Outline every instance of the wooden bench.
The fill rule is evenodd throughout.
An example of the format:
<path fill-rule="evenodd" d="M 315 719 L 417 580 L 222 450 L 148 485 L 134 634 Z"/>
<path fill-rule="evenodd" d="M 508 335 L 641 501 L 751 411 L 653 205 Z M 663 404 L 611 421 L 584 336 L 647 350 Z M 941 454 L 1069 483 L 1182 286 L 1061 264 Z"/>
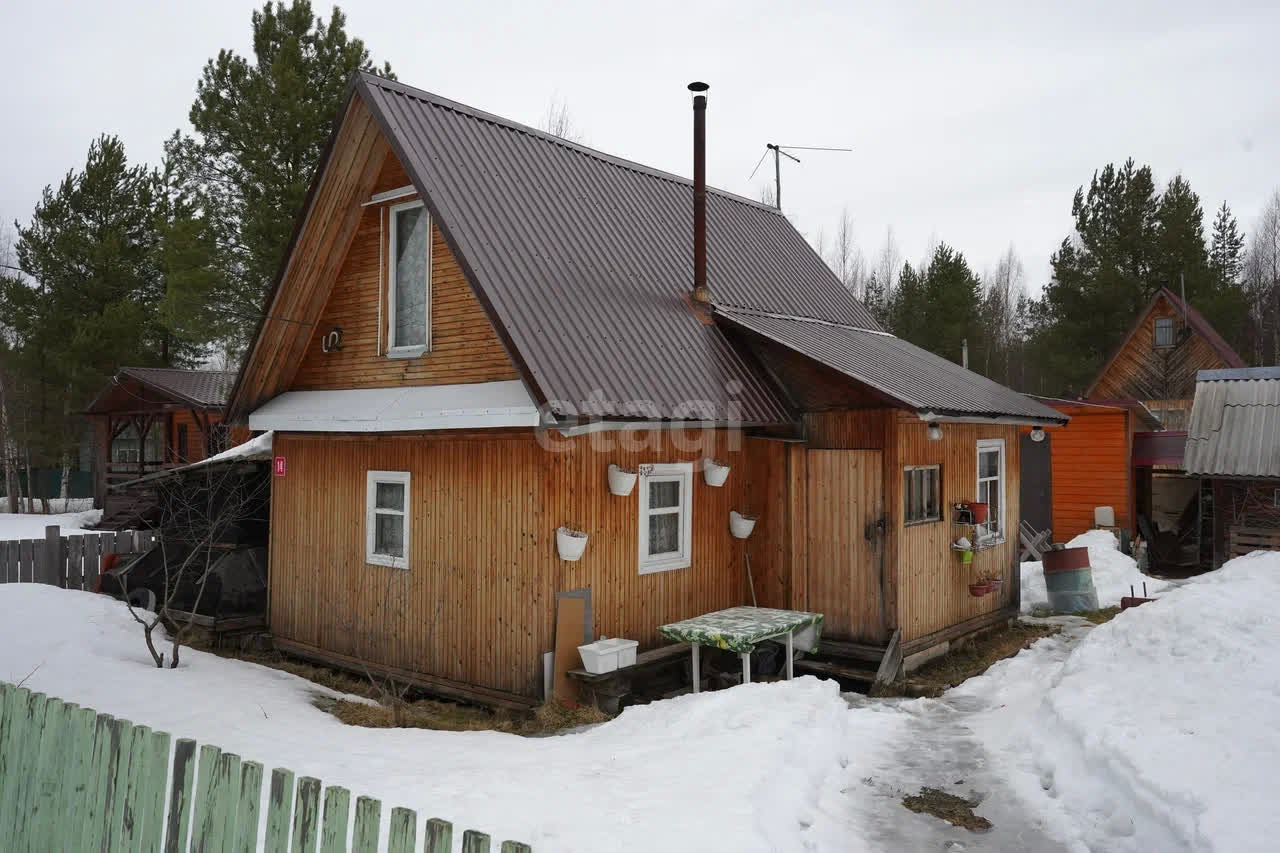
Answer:
<path fill-rule="evenodd" d="M 620 710 L 621 702 L 632 694 L 632 678 L 639 674 L 656 670 L 678 660 L 687 662 L 691 659 L 689 643 L 677 643 L 638 653 L 635 664 L 606 673 L 594 674 L 580 668 L 568 671 L 568 676 L 578 682 L 586 700 L 593 701 L 601 710 L 614 715 Z"/>

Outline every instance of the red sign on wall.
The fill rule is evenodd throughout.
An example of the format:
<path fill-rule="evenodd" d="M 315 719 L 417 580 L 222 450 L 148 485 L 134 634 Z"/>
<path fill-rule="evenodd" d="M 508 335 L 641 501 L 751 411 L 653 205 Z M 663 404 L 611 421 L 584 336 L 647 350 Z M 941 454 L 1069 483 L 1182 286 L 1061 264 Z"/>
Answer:
<path fill-rule="evenodd" d="M 276 456 L 274 459 L 274 472 L 275 476 L 282 477 L 286 476 L 287 469 L 286 458 L 283 456 Z"/>

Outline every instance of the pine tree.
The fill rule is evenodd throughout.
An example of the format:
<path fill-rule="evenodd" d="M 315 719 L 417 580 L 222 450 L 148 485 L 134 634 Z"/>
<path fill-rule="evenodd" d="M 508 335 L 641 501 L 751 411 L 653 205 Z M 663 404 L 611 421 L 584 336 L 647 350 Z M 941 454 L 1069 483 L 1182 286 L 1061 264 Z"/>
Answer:
<path fill-rule="evenodd" d="M 981 324 L 981 284 L 969 267 L 963 255 L 944 243 L 938 243 L 923 273 L 918 273 L 909 263 L 904 265 L 888 309 L 889 328 L 898 336 L 952 361 L 960 362 L 964 340 L 968 340 L 971 366 L 980 366 L 986 353 Z"/>
<path fill-rule="evenodd" d="M 1209 268 L 1219 283 L 1236 283 L 1240 281 L 1244 260 L 1244 235 L 1239 231 L 1237 221 L 1225 200 L 1216 214 L 1212 229 L 1211 245 L 1209 253 Z"/>
<path fill-rule="evenodd" d="M 197 243 L 206 239 L 206 226 L 216 242 L 220 307 L 236 321 L 236 337 L 242 345 L 256 324 L 267 290 L 278 271 L 295 220 L 344 97 L 351 76 L 357 69 L 392 76 L 389 64 L 376 69 L 362 40 L 348 37 L 345 15 L 335 6 L 328 21 L 314 16 L 308 0 L 296 0 L 289 4 L 269 2 L 252 16 L 253 57 L 245 57 L 224 49 L 205 66 L 189 116 L 195 136 L 173 135 L 166 144 L 167 157 L 202 226 L 195 228 Z"/>

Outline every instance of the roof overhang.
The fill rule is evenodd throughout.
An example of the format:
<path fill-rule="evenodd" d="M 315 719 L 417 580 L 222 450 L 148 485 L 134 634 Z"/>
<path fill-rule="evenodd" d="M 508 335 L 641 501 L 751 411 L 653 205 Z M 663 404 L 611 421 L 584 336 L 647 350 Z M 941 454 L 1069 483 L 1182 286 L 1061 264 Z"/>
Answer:
<path fill-rule="evenodd" d="M 1148 467 L 1169 466 L 1179 468 L 1183 468 L 1187 434 L 1186 430 L 1136 433 L 1133 438 L 1132 465 L 1136 467 Z"/>
<path fill-rule="evenodd" d="M 364 389 L 284 392 L 249 414 L 249 427 L 254 430 L 271 430 L 291 432 L 343 432 L 366 433 L 509 427 L 536 427 L 539 423 L 539 410 L 520 380 L 499 382 Z"/>
<path fill-rule="evenodd" d="M 920 411 L 916 414 L 924 422 L 1011 425 L 1038 427 L 1054 427 L 1063 426 L 1071 419 L 1064 414 L 1057 418 L 1040 418 L 1025 416 L 986 416 L 964 413 L 951 413 L 928 411 Z"/>

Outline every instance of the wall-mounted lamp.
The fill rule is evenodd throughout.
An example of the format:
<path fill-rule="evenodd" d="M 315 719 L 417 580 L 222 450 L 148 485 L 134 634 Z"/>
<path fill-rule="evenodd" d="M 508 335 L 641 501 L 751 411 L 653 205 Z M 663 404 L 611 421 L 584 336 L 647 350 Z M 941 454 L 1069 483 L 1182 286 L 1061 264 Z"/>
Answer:
<path fill-rule="evenodd" d="M 1030 437 L 1033 442 L 1043 442 L 1046 436 L 1043 428 L 1039 426 L 1035 426 L 1031 432 Z"/>
<path fill-rule="evenodd" d="M 942 430 L 940 426 L 937 422 L 931 422 L 928 426 L 927 434 L 930 441 L 938 441 L 942 439 Z"/>

